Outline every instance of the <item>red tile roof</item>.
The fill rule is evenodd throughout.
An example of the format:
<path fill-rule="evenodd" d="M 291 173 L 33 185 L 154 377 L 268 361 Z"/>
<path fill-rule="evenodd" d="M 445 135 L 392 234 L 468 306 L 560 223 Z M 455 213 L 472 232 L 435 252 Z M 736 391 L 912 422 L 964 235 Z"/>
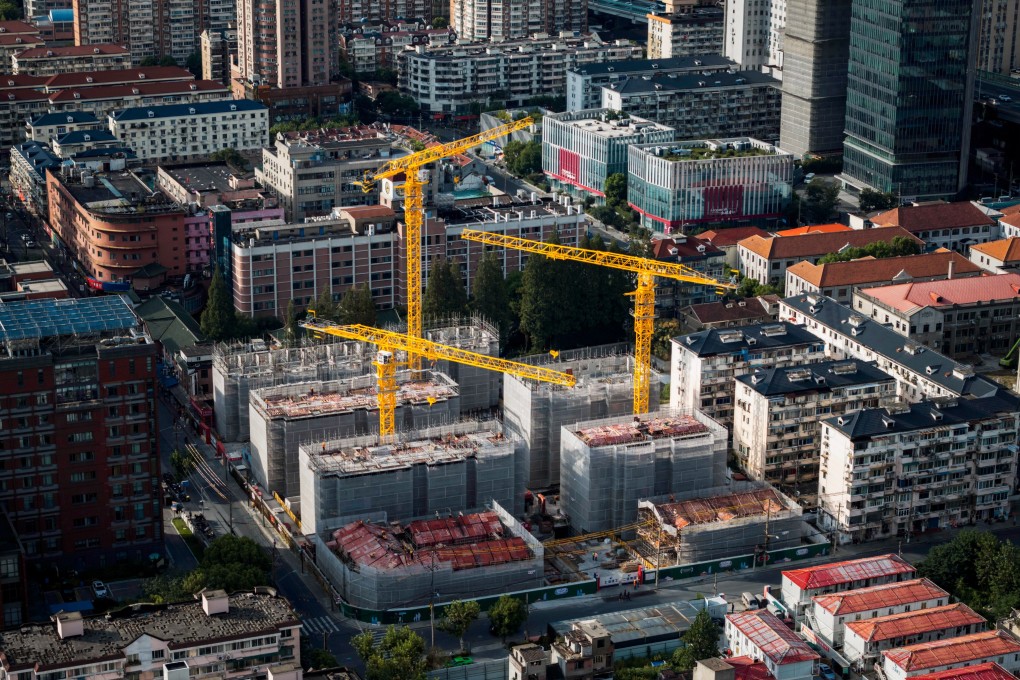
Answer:
<path fill-rule="evenodd" d="M 815 660 L 821 658 L 808 645 L 777 617 L 767 610 L 762 609 L 727 615 L 727 620 L 770 660 L 779 665 Z"/>
<path fill-rule="evenodd" d="M 775 236 L 784 237 L 801 235 L 815 233 L 835 233 L 849 231 L 853 229 L 846 225 L 838 223 L 829 223 L 831 224 L 812 225 L 808 225 L 784 230 L 775 232 Z"/>
<path fill-rule="evenodd" d="M 750 658 L 746 656 L 727 658 L 725 662 L 734 668 L 735 680 L 773 680 L 773 677 L 764 663 Z"/>
<path fill-rule="evenodd" d="M 943 598 L 948 602 L 948 593 L 926 578 L 910 580 L 816 596 L 811 599 L 830 614 L 842 616 L 855 613 Z"/>
<path fill-rule="evenodd" d="M 189 81 L 170 81 L 89 87 L 81 89 L 73 88 L 59 90 L 50 94 L 49 99 L 51 103 L 127 98 L 133 96 L 157 96 L 177 94 L 185 94 L 191 92 L 213 92 L 218 91 L 229 92 L 229 88 L 217 81 L 207 80 L 201 80 Z"/>
<path fill-rule="evenodd" d="M 90 44 L 90 45 L 56 47 L 43 47 L 27 49 L 15 55 L 18 60 L 56 58 L 97 55 L 101 56 L 118 55 L 130 55 L 130 51 L 126 47 L 109 44 Z"/>
<path fill-rule="evenodd" d="M 703 256 L 712 254 L 721 255 L 722 251 L 710 242 L 691 236 L 692 237 L 663 238 L 654 240 L 652 246 L 655 259 L 665 259 Z M 704 246 L 704 252 L 699 252 L 698 246 Z M 670 253 L 671 249 L 676 249 L 677 253 Z"/>
<path fill-rule="evenodd" d="M 769 233 L 757 227 L 752 226 L 744 227 L 725 228 L 717 231 L 713 230 L 703 232 L 698 235 L 700 239 L 708 241 L 719 248 L 723 247 L 735 245 L 741 240 L 754 236 L 768 237 Z"/>
<path fill-rule="evenodd" d="M 118 84 L 130 83 L 142 81 L 157 81 L 161 80 L 188 81 L 194 80 L 194 75 L 185 69 L 178 67 L 161 67 L 157 66 L 75 73 L 65 73 L 56 75 L 46 79 L 45 86 L 48 90 Z"/>
<path fill-rule="evenodd" d="M 0 34 L 0 46 L 35 45 L 44 45 L 45 41 L 40 36 L 31 34 Z"/>
<path fill-rule="evenodd" d="M 983 623 L 986 620 L 964 604 L 957 603 L 938 607 L 858 621 L 846 622 L 847 628 L 868 642 L 874 642 L 928 633 L 953 628 Z"/>
<path fill-rule="evenodd" d="M 716 323 L 728 321 L 752 320 L 770 318 L 769 310 L 762 304 L 761 298 L 756 297 L 737 302 L 715 302 L 692 305 L 687 308 L 689 314 L 694 317 L 702 324 Z"/>
<path fill-rule="evenodd" d="M 20 89 L 6 90 L 0 89 L 0 101 L 21 101 L 25 102 L 32 101 L 46 101 L 47 97 L 46 93 L 32 89 Z"/>
<path fill-rule="evenodd" d="M 1016 237 L 1012 237 L 986 243 L 971 245 L 971 251 L 975 250 L 985 254 L 1003 263 L 1007 263 L 1020 261 L 1020 238 Z"/>
<path fill-rule="evenodd" d="M 895 208 L 874 216 L 871 220 L 875 226 L 900 226 L 912 232 L 983 225 L 991 225 L 996 222 L 970 201 L 948 203 L 938 202 Z"/>
<path fill-rule="evenodd" d="M 854 247 L 861 247 L 878 242 L 891 242 L 898 237 L 906 238 L 923 245 L 922 241 L 904 229 L 898 227 L 882 228 L 831 233 L 816 233 L 797 236 L 764 238 L 760 236 L 753 236 L 739 242 L 739 246 L 747 249 L 767 259 L 800 259 L 838 252 L 847 246 Z"/>
<path fill-rule="evenodd" d="M 981 664 L 927 674 L 914 676 L 912 680 L 1017 680 L 1014 676 L 996 663 L 992 662 L 987 662 Z"/>
<path fill-rule="evenodd" d="M 1020 297 L 1020 274 L 1007 273 L 979 277 L 911 283 L 861 289 L 861 293 L 873 298 L 894 309 L 905 312 L 926 307 L 940 307 L 965 304 L 972 304 L 996 300 L 1006 300 Z"/>
<path fill-rule="evenodd" d="M 890 576 L 901 574 L 913 574 L 917 570 L 895 553 L 877 556 L 792 570 L 782 571 L 783 578 L 789 580 L 802 589 L 816 589 L 879 577 Z"/>
<path fill-rule="evenodd" d="M 395 213 L 392 209 L 386 206 L 378 205 L 366 205 L 364 206 L 353 206 L 341 208 L 346 212 L 356 219 L 363 219 L 381 217 L 394 217 Z"/>
<path fill-rule="evenodd" d="M 983 632 L 965 636 L 917 644 L 885 651 L 883 655 L 890 662 L 907 671 L 923 670 L 1000 656 L 1020 653 L 1020 642 L 1004 631 L 998 630 Z"/>
<path fill-rule="evenodd" d="M 38 33 L 38 28 L 29 23 L 18 20 L 11 20 L 7 21 L 0 21 L 0 34 L 33 34 Z"/>
<path fill-rule="evenodd" d="M 891 282 L 901 274 L 917 279 L 921 279 L 948 275 L 949 263 L 953 262 L 954 276 L 978 275 L 983 269 L 958 253 L 942 249 L 936 252 L 891 258 L 863 258 L 856 260 L 815 265 L 807 261 L 798 262 L 786 270 L 819 288 Z"/>
<path fill-rule="evenodd" d="M 4 74 L 0 76 L 0 88 L 9 89 L 20 89 L 27 88 L 36 89 L 44 86 L 49 77 L 35 76 L 24 74 L 10 75 L 12 74 Z"/>

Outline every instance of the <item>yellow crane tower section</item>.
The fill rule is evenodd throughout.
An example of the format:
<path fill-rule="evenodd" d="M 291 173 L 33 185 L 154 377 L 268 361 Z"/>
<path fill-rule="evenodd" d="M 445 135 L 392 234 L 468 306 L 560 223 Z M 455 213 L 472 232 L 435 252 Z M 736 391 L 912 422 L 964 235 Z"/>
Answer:
<path fill-rule="evenodd" d="M 401 351 L 431 360 L 444 360 L 475 367 L 507 373 L 519 378 L 551 383 L 567 387 L 575 386 L 575 376 L 541 367 L 505 360 L 437 343 L 424 339 L 362 325 L 341 325 L 327 321 L 318 320 L 313 317 L 300 322 L 301 326 L 316 334 L 330 335 L 374 344 L 379 350 L 374 363 L 378 385 L 378 393 L 380 436 L 385 437 L 395 433 L 395 414 L 397 393 L 395 351 Z"/>
<path fill-rule="evenodd" d="M 367 172 L 360 183 L 365 194 L 371 192 L 377 181 L 405 174 L 404 191 L 404 213 L 407 280 L 407 335 L 412 338 L 422 338 L 422 306 L 421 235 L 423 220 L 423 183 L 419 175 L 422 168 L 430 163 L 462 153 L 485 142 L 491 141 L 529 127 L 535 122 L 530 116 L 519 120 L 492 128 L 481 133 L 447 143 L 436 145 L 415 153 L 388 161 L 374 172 Z M 420 369 L 420 358 L 414 354 L 409 354 L 408 359 L 411 369 Z"/>
<path fill-rule="evenodd" d="M 719 289 L 737 287 L 733 284 L 713 279 L 687 266 L 624 254 L 554 244 L 475 230 L 462 230 L 461 239 L 543 255 L 552 259 L 582 262 L 629 272 L 637 274 L 637 289 L 631 294 L 634 298 L 635 357 L 634 374 L 633 410 L 635 414 L 648 413 L 651 364 L 651 350 L 655 313 L 655 298 L 654 281 L 656 276 L 687 282 L 713 286 Z"/>

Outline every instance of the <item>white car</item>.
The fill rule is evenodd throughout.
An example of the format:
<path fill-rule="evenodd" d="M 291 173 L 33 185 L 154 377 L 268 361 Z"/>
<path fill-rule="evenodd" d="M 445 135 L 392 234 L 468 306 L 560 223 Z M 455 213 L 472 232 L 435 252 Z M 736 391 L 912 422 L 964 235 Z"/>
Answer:
<path fill-rule="evenodd" d="M 107 587 L 102 581 L 97 580 L 92 582 L 92 588 L 95 595 L 96 599 L 104 598 L 108 598 L 110 595 L 109 591 Z"/>
<path fill-rule="evenodd" d="M 999 100 L 1004 102 L 1008 102 L 1012 101 L 1012 100 L 1011 96 L 1004 94 L 1000 94 L 998 97 Z"/>

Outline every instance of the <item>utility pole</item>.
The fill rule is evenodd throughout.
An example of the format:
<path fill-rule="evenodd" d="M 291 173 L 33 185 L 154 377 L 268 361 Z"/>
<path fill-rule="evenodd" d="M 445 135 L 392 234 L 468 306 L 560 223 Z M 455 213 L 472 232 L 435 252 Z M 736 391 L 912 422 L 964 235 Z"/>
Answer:
<path fill-rule="evenodd" d="M 659 573 L 661 570 L 661 560 L 662 548 L 661 544 L 662 540 L 662 525 L 661 520 L 658 523 L 658 535 L 656 547 L 656 569 L 654 586 L 655 590 L 658 590 L 659 584 Z"/>

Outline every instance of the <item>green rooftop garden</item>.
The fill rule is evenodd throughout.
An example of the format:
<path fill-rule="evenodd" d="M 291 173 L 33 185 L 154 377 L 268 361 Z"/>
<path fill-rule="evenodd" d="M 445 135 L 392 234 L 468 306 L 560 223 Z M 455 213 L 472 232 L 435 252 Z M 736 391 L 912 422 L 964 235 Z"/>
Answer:
<path fill-rule="evenodd" d="M 723 149 L 713 149 L 706 146 L 699 147 L 679 147 L 690 153 L 673 153 L 674 148 L 669 152 L 665 153 L 662 157 L 670 161 L 689 161 L 708 160 L 728 158 L 738 158 L 760 156 L 775 155 L 775 152 L 756 147 L 740 150 L 731 148 Z"/>

